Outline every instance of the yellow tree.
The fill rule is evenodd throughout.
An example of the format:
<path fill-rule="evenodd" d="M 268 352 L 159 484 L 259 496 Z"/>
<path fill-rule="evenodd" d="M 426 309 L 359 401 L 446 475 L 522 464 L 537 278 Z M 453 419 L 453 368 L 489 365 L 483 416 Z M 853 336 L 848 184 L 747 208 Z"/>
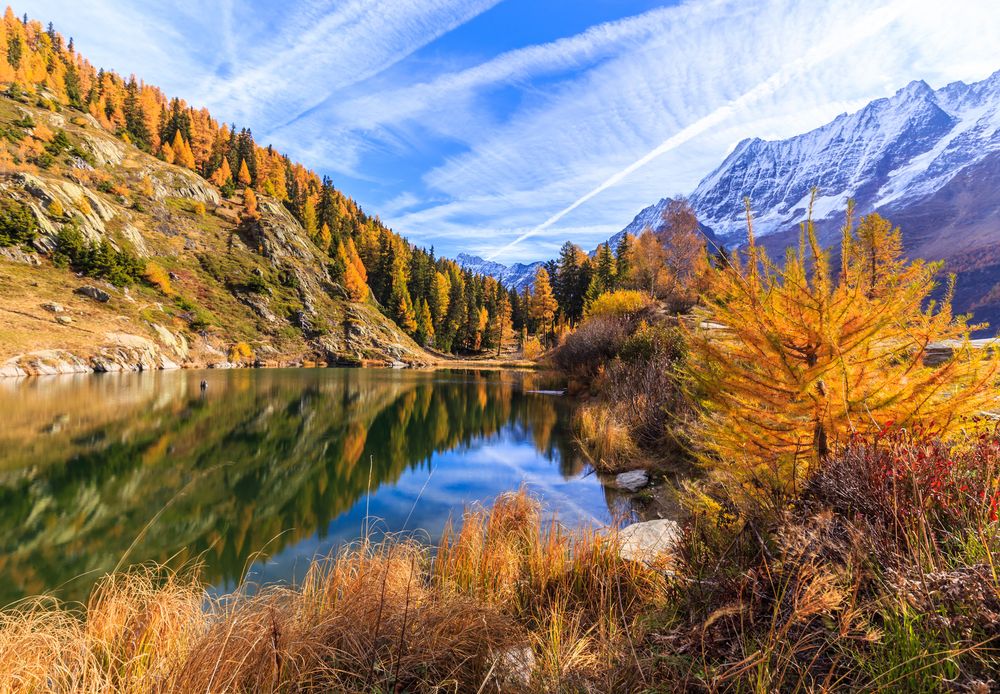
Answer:
<path fill-rule="evenodd" d="M 548 272 L 543 267 L 539 267 L 536 272 L 535 278 L 529 304 L 529 316 L 536 324 L 539 330 L 544 328 L 551 332 L 553 322 L 558 305 L 553 293 Z"/>
<path fill-rule="evenodd" d="M 324 251 L 328 250 L 332 241 L 332 235 L 329 226 L 325 223 L 324 223 L 314 238 L 314 240 L 317 246 Z"/>
<path fill-rule="evenodd" d="M 692 354 L 689 369 L 704 408 L 697 437 L 705 460 L 730 464 L 742 476 L 783 486 L 791 483 L 846 442 L 853 433 L 871 433 L 890 425 L 919 426 L 932 433 L 947 437 L 980 411 L 995 405 L 998 356 L 996 349 L 976 350 L 969 343 L 970 326 L 967 317 L 951 314 L 952 277 L 942 300 L 930 300 L 942 264 L 902 260 L 899 246 L 876 256 L 874 271 L 879 291 L 871 291 L 872 268 L 863 237 L 854 231 L 850 208 L 842 235 L 840 272 L 830 272 L 828 252 L 820 249 L 811 221 L 804 224 L 797 251 L 790 249 L 782 266 L 775 264 L 756 246 L 747 202 L 748 247 L 745 267 L 737 259 L 716 272 L 714 286 L 689 333 Z M 948 341 L 955 349 L 945 362 L 929 366 L 925 361 L 930 344 Z M 885 230 L 885 221 L 875 214 L 862 220 L 861 230 Z"/>
<path fill-rule="evenodd" d="M 336 252 L 337 272 L 341 277 L 344 287 L 351 301 L 357 302 L 364 301 L 367 297 L 369 291 L 364 274 L 364 267 L 351 243 L 347 246 L 342 242 L 338 242 Z"/>
<path fill-rule="evenodd" d="M 223 158 L 220 166 L 215 170 L 210 178 L 210 182 L 221 188 L 232 180 L 232 173 L 227 159 Z"/>
<path fill-rule="evenodd" d="M 249 170 L 245 159 L 241 161 L 237 178 L 238 183 L 243 186 L 249 186 L 252 180 Z"/>
<path fill-rule="evenodd" d="M 668 286 L 668 273 L 666 263 L 666 252 L 659 238 L 650 230 L 646 228 L 635 240 L 631 245 L 628 252 L 628 264 L 630 271 L 628 284 L 634 287 L 648 292 L 652 296 L 656 297 L 662 295 Z"/>
<path fill-rule="evenodd" d="M 243 196 L 244 212 L 246 218 L 257 220 L 260 216 L 256 195 L 251 188 L 247 187 L 244 190 Z"/>
<path fill-rule="evenodd" d="M 360 279 L 362 283 L 366 285 L 365 292 L 367 296 L 367 286 L 368 276 L 366 268 L 358 252 L 353 239 L 348 236 L 345 246 L 349 262 Z"/>
<path fill-rule="evenodd" d="M 189 169 L 194 170 L 195 166 L 195 161 L 193 153 L 190 147 L 183 137 L 179 128 L 175 133 L 171 146 L 174 156 L 174 163 Z"/>

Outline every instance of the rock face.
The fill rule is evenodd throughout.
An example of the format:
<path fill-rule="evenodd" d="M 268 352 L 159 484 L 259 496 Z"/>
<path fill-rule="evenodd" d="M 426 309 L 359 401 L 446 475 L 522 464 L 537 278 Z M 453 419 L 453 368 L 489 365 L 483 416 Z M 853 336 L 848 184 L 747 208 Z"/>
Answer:
<path fill-rule="evenodd" d="M 650 562 L 661 556 L 672 552 L 681 538 L 681 529 L 677 522 L 667 519 L 659 519 L 632 524 L 622 529 L 619 534 L 619 539 L 621 543 L 619 553 L 622 558 L 633 561 L 643 561 Z"/>
<path fill-rule="evenodd" d="M 650 480 L 648 472 L 640 469 L 624 472 L 619 474 L 614 477 L 614 486 L 620 489 L 630 492 L 636 492 L 648 485 Z"/>
<path fill-rule="evenodd" d="M 77 288 L 74 293 L 86 296 L 96 301 L 103 303 L 107 303 L 111 297 L 107 292 L 91 285 L 88 285 Z"/>

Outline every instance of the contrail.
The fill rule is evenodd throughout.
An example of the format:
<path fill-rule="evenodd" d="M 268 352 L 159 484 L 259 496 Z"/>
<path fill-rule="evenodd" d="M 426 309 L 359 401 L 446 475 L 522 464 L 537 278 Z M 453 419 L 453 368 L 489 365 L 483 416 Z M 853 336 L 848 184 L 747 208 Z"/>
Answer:
<path fill-rule="evenodd" d="M 723 122 L 736 111 L 763 97 L 773 93 L 786 84 L 799 73 L 810 69 L 876 34 L 905 13 L 907 5 L 905 0 L 898 0 L 870 13 L 851 25 L 852 33 L 846 38 L 840 35 L 833 35 L 815 46 L 804 56 L 781 68 L 765 80 L 733 100 L 685 127 L 649 152 L 534 228 L 524 233 L 505 246 L 489 255 L 486 259 L 491 261 L 528 239 L 547 229 L 571 212 L 620 182 L 634 172 L 652 161 L 684 144 L 709 129 Z"/>

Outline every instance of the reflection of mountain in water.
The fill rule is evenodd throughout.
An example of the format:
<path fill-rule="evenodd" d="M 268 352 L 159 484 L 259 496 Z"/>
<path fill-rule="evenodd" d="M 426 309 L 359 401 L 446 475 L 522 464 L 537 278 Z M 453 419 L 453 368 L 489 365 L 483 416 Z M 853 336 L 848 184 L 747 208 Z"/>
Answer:
<path fill-rule="evenodd" d="M 307 536 L 325 532 L 327 525 L 365 494 L 371 474 L 372 488 L 396 481 L 406 470 L 427 465 L 433 453 L 462 448 L 507 428 L 534 442 L 536 449 L 562 467 L 562 475 L 579 474 L 568 446 L 567 415 L 559 399 L 523 393 L 526 375 L 507 373 L 425 373 L 352 370 L 185 373 L 40 381 L 0 392 L 0 407 L 14 414 L 0 440 L 0 603 L 63 586 L 61 596 L 79 599 L 97 576 L 115 566 L 138 537 L 127 563 L 170 560 L 175 564 L 203 557 L 208 580 L 237 580 L 252 554 L 265 548 L 270 554 Z M 197 382 L 208 377 L 208 390 L 201 395 Z"/>

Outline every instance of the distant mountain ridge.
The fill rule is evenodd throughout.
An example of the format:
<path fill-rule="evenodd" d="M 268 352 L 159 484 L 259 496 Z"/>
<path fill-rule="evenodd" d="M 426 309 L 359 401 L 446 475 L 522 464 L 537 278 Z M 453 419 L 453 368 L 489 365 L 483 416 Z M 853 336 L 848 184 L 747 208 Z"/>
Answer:
<path fill-rule="evenodd" d="M 519 291 L 532 284 L 537 268 L 544 264 L 540 261 L 529 263 L 516 263 L 510 266 L 493 261 L 486 260 L 478 256 L 463 253 L 459 253 L 455 260 L 461 267 L 475 274 L 480 274 L 492 276 L 509 288 L 513 287 Z"/>
<path fill-rule="evenodd" d="M 976 164 L 1000 148 L 1000 70 L 984 80 L 969 85 L 958 81 L 935 91 L 923 81 L 914 81 L 890 97 L 875 100 L 854 114 L 842 114 L 828 124 L 786 140 L 766 141 L 756 138 L 743 140 L 718 168 L 702 180 L 690 197 L 701 221 L 724 240 L 741 239 L 745 232 L 744 197 L 749 197 L 755 214 L 755 231 L 760 237 L 792 229 L 806 217 L 811 188 L 819 189 L 812 216 L 817 222 L 841 216 L 849 198 L 854 198 L 861 214 L 876 209 L 901 209 L 936 193 L 965 168 Z"/>

